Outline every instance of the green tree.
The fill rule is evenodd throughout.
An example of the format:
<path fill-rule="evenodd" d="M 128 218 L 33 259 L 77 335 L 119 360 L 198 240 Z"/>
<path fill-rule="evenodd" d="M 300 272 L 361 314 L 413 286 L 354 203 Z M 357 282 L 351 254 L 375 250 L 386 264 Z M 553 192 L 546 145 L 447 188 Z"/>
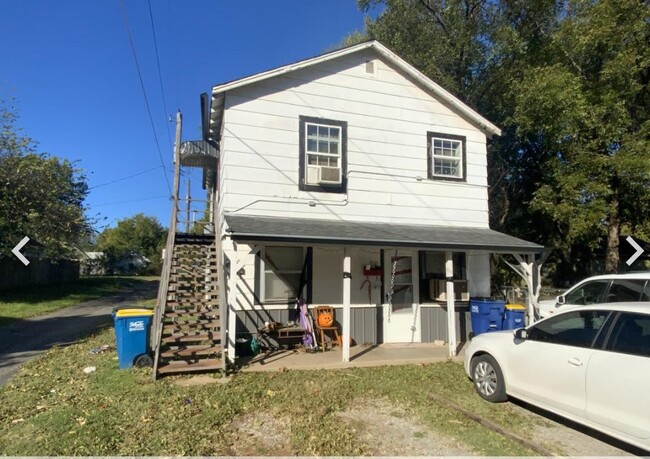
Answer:
<path fill-rule="evenodd" d="M 585 248 L 592 254 L 606 240 L 605 271 L 614 273 L 619 267 L 619 238 L 622 230 L 633 231 L 648 224 L 650 204 L 650 154 L 648 140 L 650 135 L 648 82 L 650 75 L 650 27 L 647 21 L 650 11 L 648 4 L 634 0 L 601 0 L 597 2 L 579 0 L 567 3 L 554 28 L 548 32 L 548 40 L 543 49 L 543 58 L 528 59 L 524 75 L 510 87 L 514 98 L 514 109 L 511 121 L 518 139 L 535 139 L 539 150 L 546 152 L 535 191 L 530 202 L 531 211 L 555 224 L 548 240 L 554 245 L 569 250 L 577 246 Z"/>
<path fill-rule="evenodd" d="M 649 3 L 632 0 L 526 0 L 505 0 L 493 2 L 482 0 L 359 0 L 359 8 L 366 9 L 380 5 L 385 8 L 375 21 L 366 20 L 366 34 L 383 42 L 420 70 L 503 128 L 503 135 L 488 143 L 488 169 L 491 227 L 542 243 L 555 249 L 554 256 L 563 268 L 560 277 L 584 276 L 594 256 L 606 242 L 606 271 L 618 269 L 618 239 L 622 231 L 647 234 L 650 223 L 650 169 L 648 165 L 649 50 Z M 354 43 L 360 39 L 356 34 L 345 40 Z"/>
<path fill-rule="evenodd" d="M 72 255 L 77 243 L 86 237 L 91 230 L 90 224 L 85 214 L 83 203 L 88 191 L 85 177 L 70 161 L 51 156 L 35 153 L 34 142 L 30 138 L 21 135 L 15 125 L 17 118 L 14 112 L 3 105 L 0 109 L 1 130 L 0 137 L 0 256 L 9 256 L 12 249 L 25 235 L 44 246 L 44 256 L 56 259 Z"/>
<path fill-rule="evenodd" d="M 135 255 L 142 255 L 151 262 L 143 272 L 152 273 L 160 273 L 162 265 L 161 254 L 165 245 L 167 232 L 156 218 L 139 213 L 131 217 L 118 221 L 117 227 L 105 229 L 97 238 L 97 250 L 104 252 L 107 270 L 111 275 L 121 261 Z"/>

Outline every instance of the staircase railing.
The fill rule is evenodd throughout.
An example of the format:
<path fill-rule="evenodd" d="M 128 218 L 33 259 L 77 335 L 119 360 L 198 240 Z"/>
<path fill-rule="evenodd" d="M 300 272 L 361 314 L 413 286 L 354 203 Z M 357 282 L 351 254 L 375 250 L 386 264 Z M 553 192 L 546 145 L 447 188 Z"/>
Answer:
<path fill-rule="evenodd" d="M 154 313 L 154 317 L 152 339 L 152 348 L 155 352 L 153 372 L 154 381 L 157 376 L 164 311 L 167 305 L 168 289 L 172 263 L 178 216 L 179 186 L 180 188 L 180 148 L 182 128 L 182 115 L 178 111 L 176 119 L 176 131 L 174 151 L 174 185 L 172 199 L 172 213 L 168 233 L 159 288 L 156 308 Z"/>

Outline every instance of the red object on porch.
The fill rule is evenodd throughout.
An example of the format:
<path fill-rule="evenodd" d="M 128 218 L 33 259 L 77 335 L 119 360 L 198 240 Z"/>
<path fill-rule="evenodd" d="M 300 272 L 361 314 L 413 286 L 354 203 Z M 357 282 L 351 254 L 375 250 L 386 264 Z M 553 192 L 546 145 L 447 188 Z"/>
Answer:
<path fill-rule="evenodd" d="M 313 311 L 315 319 L 315 328 L 319 335 L 321 346 L 323 352 L 326 350 L 325 337 L 328 331 L 333 332 L 333 336 L 330 336 L 332 344 L 340 342 L 340 339 L 338 329 L 334 324 L 334 308 L 330 306 L 325 306 L 321 305 L 314 308 Z M 330 326 L 321 326 L 321 314 L 324 320 L 329 315 L 332 325 Z"/>

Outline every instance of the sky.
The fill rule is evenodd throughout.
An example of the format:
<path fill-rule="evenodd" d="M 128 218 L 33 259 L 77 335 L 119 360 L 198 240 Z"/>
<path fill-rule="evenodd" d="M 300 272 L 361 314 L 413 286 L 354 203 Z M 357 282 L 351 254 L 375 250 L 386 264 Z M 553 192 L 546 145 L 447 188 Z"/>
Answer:
<path fill-rule="evenodd" d="M 169 223 L 171 207 L 168 183 L 172 183 L 174 123 L 169 121 L 179 109 L 183 115 L 183 140 L 200 140 L 200 93 L 209 92 L 213 85 L 317 55 L 334 47 L 350 32 L 364 29 L 364 14 L 357 9 L 355 0 L 250 0 L 246 1 L 204 0 L 0 0 L 0 100 L 13 101 L 19 115 L 18 128 L 38 143 L 37 150 L 74 161 L 87 177 L 91 190 L 86 202 L 89 217 L 97 219 L 95 227 L 99 230 L 140 212 L 156 217 L 166 227 Z M 153 129 L 135 62 L 128 29 L 131 33 L 153 124 Z M 199 175 L 193 174 L 192 195 L 197 195 Z"/>

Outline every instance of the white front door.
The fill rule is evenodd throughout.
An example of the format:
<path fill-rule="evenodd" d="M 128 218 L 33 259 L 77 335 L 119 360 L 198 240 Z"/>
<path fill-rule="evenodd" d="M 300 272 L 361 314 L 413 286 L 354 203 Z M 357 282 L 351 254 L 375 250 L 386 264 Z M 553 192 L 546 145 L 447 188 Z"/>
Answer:
<path fill-rule="evenodd" d="M 418 266 L 417 252 L 398 250 L 385 250 L 384 255 L 384 289 L 385 295 L 383 307 L 383 319 L 384 323 L 383 332 L 383 342 L 388 343 L 409 343 L 421 341 L 419 303 Z"/>

